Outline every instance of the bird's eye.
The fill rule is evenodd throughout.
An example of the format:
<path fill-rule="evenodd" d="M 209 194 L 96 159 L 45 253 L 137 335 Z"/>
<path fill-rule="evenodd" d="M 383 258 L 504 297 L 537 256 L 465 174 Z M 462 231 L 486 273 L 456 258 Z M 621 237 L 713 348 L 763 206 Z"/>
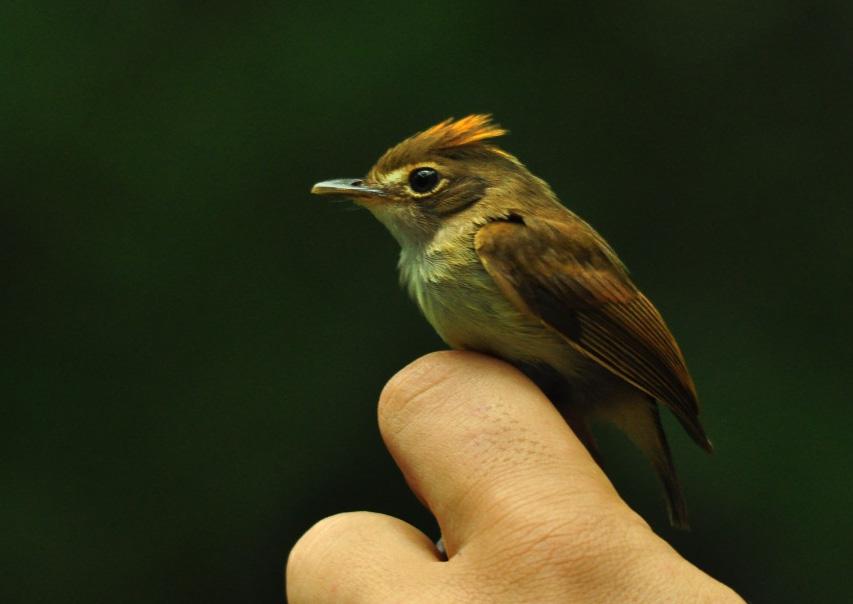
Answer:
<path fill-rule="evenodd" d="M 415 193 L 424 194 L 428 193 L 434 189 L 438 185 L 440 178 L 438 172 L 434 169 L 426 167 L 421 167 L 413 170 L 409 176 L 409 184 L 411 188 Z"/>

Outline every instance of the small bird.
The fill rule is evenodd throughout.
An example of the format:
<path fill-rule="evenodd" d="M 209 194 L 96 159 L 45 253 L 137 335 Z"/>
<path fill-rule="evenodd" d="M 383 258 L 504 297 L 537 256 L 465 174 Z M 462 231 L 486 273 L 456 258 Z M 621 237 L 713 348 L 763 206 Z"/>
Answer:
<path fill-rule="evenodd" d="M 700 422 L 696 390 L 679 347 L 656 308 L 634 284 L 611 246 L 588 224 L 561 204 L 547 183 L 534 175 L 516 158 L 491 142 L 507 132 L 486 115 L 472 115 L 456 121 L 450 118 L 408 138 L 385 152 L 364 178 L 328 180 L 313 185 L 313 194 L 346 196 L 367 209 L 384 224 L 402 247 L 398 265 L 401 282 L 433 327 L 450 347 L 494 355 L 520 368 L 543 390 L 596 460 L 601 461 L 589 424 L 600 420 L 611 422 L 628 435 L 650 460 L 664 487 L 671 525 L 688 529 L 686 505 L 659 414 L 658 403 L 666 406 L 698 445 L 710 453 L 713 448 Z"/>

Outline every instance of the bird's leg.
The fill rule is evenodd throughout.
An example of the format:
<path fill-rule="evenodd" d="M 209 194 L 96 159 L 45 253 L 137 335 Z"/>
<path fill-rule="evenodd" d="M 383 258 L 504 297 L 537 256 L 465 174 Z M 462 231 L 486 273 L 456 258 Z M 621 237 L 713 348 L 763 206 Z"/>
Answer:
<path fill-rule="evenodd" d="M 588 412 L 588 402 L 573 395 L 572 385 L 561 375 L 550 368 L 536 368 L 531 371 L 522 369 L 539 387 L 561 414 L 565 420 L 599 466 L 603 467 L 597 443 L 591 431 Z"/>

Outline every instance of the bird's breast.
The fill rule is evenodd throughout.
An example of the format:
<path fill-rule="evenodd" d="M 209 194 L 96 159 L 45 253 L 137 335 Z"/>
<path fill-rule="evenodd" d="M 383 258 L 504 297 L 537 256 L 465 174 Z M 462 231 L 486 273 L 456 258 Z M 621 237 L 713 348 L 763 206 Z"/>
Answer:
<path fill-rule="evenodd" d="M 529 364 L 548 364 L 564 374 L 575 374 L 579 364 L 578 355 L 561 336 L 546 326 L 536 317 L 522 312 L 511 304 L 485 269 L 474 249 L 472 236 L 470 242 L 456 241 L 447 245 L 433 245 L 414 255 L 401 254 L 400 263 L 401 281 L 428 320 L 444 341 L 454 348 L 478 351 L 500 357 L 511 362 Z"/>

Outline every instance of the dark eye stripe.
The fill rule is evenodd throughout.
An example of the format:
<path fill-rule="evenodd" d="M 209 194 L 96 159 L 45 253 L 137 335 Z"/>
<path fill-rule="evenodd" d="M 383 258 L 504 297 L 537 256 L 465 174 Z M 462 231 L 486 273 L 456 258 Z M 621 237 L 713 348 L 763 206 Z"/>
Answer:
<path fill-rule="evenodd" d="M 444 189 L 433 198 L 431 197 L 426 203 L 434 213 L 440 216 L 449 216 L 460 212 L 474 205 L 484 197 L 486 189 L 486 184 L 482 179 L 475 177 L 464 177 L 453 179 L 450 186 Z"/>

